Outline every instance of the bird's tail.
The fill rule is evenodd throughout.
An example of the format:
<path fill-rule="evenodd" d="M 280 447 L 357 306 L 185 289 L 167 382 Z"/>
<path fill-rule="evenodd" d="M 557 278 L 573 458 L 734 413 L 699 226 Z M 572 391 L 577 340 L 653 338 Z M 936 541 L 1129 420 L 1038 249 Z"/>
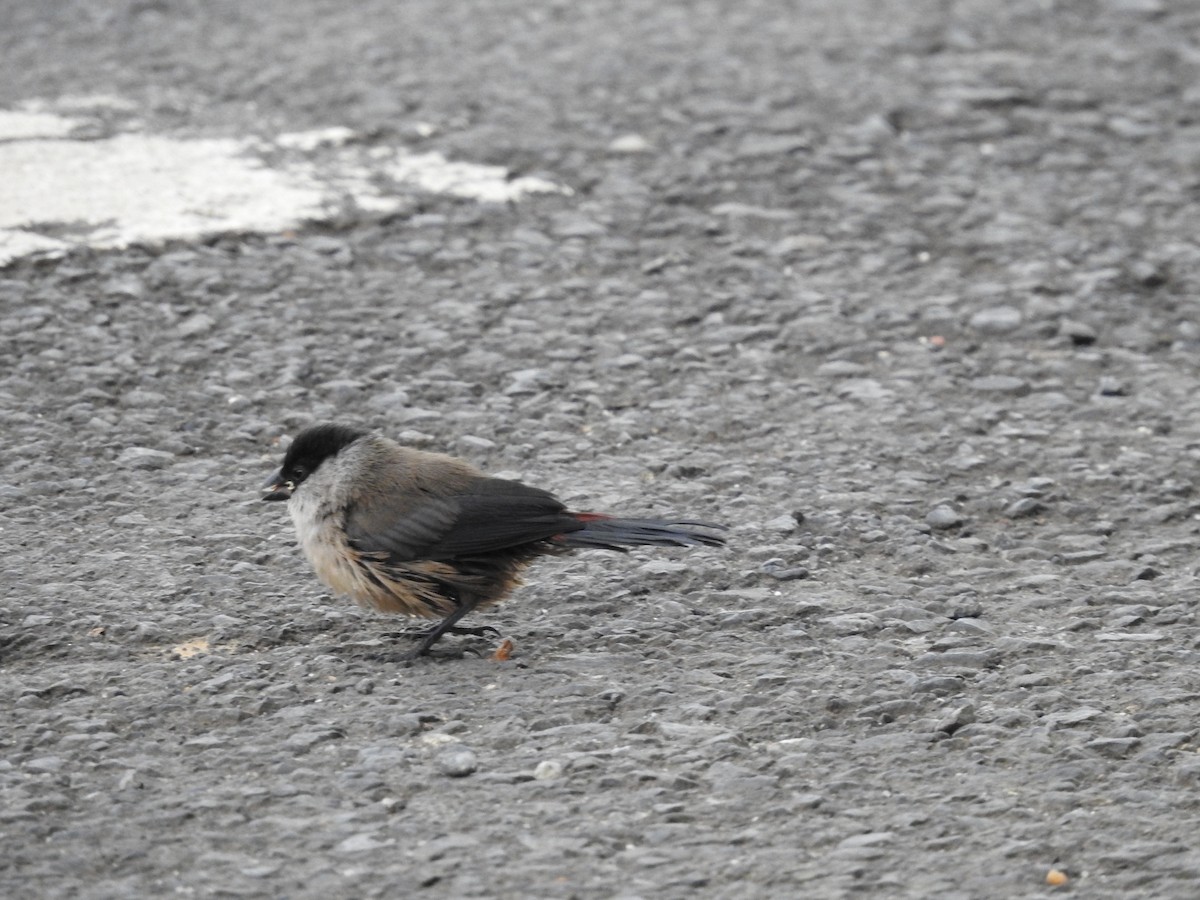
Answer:
<path fill-rule="evenodd" d="M 617 518 L 593 513 L 571 513 L 583 528 L 559 535 L 553 539 L 560 545 L 571 548 L 601 548 L 625 552 L 630 546 L 723 546 L 726 542 L 724 537 L 713 532 L 725 530 L 725 526 L 702 522 L 649 519 Z"/>

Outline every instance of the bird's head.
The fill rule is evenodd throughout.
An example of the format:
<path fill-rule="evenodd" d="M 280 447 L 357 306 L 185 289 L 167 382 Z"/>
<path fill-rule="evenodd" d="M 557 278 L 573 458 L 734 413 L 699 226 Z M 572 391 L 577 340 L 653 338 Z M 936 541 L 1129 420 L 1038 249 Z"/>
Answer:
<path fill-rule="evenodd" d="M 344 448 L 367 433 L 350 427 L 333 424 L 321 424 L 305 429 L 293 441 L 286 452 L 281 468 L 270 475 L 262 487 L 264 492 L 262 499 L 268 501 L 288 500 L 299 486 L 316 472 L 324 462 L 334 457 Z"/>

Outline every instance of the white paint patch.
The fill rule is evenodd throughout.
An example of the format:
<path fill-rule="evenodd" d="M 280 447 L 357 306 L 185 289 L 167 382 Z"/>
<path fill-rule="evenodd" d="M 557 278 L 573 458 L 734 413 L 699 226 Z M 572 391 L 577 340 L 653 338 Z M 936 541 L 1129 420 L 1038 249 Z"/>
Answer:
<path fill-rule="evenodd" d="M 502 167 L 448 161 L 440 153 L 432 152 L 423 154 L 393 154 L 393 158 L 384 165 L 384 172 L 397 181 L 413 184 L 428 192 L 449 194 L 483 202 L 499 203 L 517 199 L 526 193 L 564 192 L 564 188 L 546 180 L 534 177 L 521 177 L 510 180 L 508 171 Z"/>
<path fill-rule="evenodd" d="M 384 214 L 401 209 L 410 189 L 493 203 L 513 202 L 530 193 L 571 193 L 570 189 L 536 177 L 511 178 L 505 168 L 449 161 L 437 153 L 414 154 L 400 148 L 356 146 L 357 134 L 342 127 L 281 135 L 272 141 L 233 139 L 183 139 L 130 132 L 99 140 L 71 140 L 71 133 L 89 120 L 46 113 L 43 105 L 23 111 L 0 111 L 0 265 L 27 255 L 62 253 L 75 246 L 109 248 L 235 233 L 272 233 L 326 220 L 343 211 L 348 203 L 369 214 Z M 390 182 L 397 190 L 380 187 Z"/>
<path fill-rule="evenodd" d="M 303 183 L 246 155 L 246 145 L 231 139 L 182 141 L 151 135 L 122 135 L 102 141 L 23 141 L 0 147 L 0 170 L 7 174 L 0 188 L 0 242 L 10 233 L 45 233 L 67 247 L 74 243 L 109 248 L 219 233 L 271 231 L 321 216 L 324 195 L 319 185 Z"/>
<path fill-rule="evenodd" d="M 324 146 L 342 146 L 353 140 L 356 136 L 352 129 L 337 126 L 313 131 L 286 133 L 278 136 L 275 141 L 280 147 L 310 152 Z"/>
<path fill-rule="evenodd" d="M 82 123 L 78 120 L 45 112 L 0 110 L 0 141 L 26 140 L 36 138 L 59 138 L 67 136 Z"/>

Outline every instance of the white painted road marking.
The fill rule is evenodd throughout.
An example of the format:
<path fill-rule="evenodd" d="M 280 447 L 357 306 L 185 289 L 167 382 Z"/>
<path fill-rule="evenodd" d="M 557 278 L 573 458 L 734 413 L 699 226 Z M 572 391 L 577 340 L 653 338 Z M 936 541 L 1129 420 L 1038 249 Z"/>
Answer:
<path fill-rule="evenodd" d="M 71 133 L 89 121 L 73 108 L 71 117 L 49 113 L 39 104 L 36 111 L 0 111 L 0 265 L 30 254 L 60 254 L 76 246 L 111 248 L 234 233 L 273 233 L 327 220 L 351 203 L 370 215 L 400 210 L 407 196 L 381 189 L 380 179 L 420 190 L 494 203 L 513 202 L 530 193 L 571 193 L 569 188 L 535 177 L 510 178 L 505 168 L 445 160 L 439 153 L 413 153 L 396 147 L 365 147 L 354 144 L 355 133 L 344 127 L 281 135 L 272 141 L 224 138 L 184 139 L 141 133 L 125 133 L 99 140 L 71 140 Z M 266 163 L 266 152 L 281 153 L 284 160 Z"/>

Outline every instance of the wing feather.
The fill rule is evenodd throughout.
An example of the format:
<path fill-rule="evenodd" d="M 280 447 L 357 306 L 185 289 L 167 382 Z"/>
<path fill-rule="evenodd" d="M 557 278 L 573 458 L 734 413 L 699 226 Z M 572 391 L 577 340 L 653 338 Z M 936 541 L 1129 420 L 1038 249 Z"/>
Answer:
<path fill-rule="evenodd" d="M 423 492 L 411 492 L 398 503 L 396 498 L 375 494 L 354 505 L 347 516 L 346 533 L 356 548 L 364 552 L 381 554 L 392 564 L 430 559 L 435 561 L 477 556 L 530 543 L 582 528 L 582 524 L 566 512 L 563 504 L 548 492 L 513 481 L 481 477 L 469 480 L 450 495 L 438 496 Z"/>

